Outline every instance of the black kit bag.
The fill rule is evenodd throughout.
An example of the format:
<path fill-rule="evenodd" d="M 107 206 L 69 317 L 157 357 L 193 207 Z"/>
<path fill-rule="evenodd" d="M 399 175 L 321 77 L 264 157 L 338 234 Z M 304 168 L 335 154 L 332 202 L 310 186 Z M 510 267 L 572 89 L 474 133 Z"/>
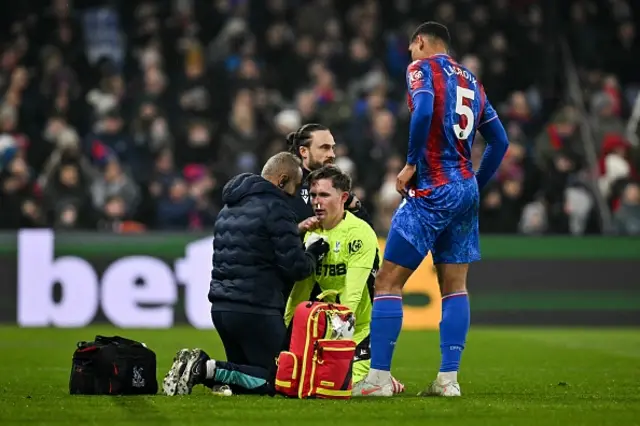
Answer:
<path fill-rule="evenodd" d="M 70 394 L 89 395 L 139 395 L 158 394 L 158 384 L 156 376 L 156 354 L 142 343 L 132 340 L 117 336 L 112 337 L 96 336 L 93 342 L 78 342 L 77 347 L 73 355 L 69 388 Z"/>

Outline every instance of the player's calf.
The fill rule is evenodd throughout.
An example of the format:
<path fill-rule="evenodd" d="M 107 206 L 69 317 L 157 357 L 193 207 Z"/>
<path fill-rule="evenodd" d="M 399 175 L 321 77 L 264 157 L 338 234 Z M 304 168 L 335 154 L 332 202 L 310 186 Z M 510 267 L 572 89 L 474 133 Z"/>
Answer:
<path fill-rule="evenodd" d="M 436 268 L 442 291 L 442 319 L 440 323 L 440 334 L 441 364 L 437 378 L 430 387 L 432 394 L 440 394 L 444 396 L 459 396 L 460 392 L 457 375 L 460 367 L 461 358 L 466 344 L 466 339 L 470 325 L 470 308 L 468 295 L 466 289 L 466 277 L 468 269 L 468 264 L 437 264 Z"/>
<path fill-rule="evenodd" d="M 390 370 L 395 345 L 401 330 L 403 321 L 402 290 L 407 280 L 422 261 L 422 257 L 396 230 L 392 229 L 389 234 L 382 267 L 376 279 L 376 294 L 373 305 L 371 328 L 371 369 L 365 382 L 379 386 L 392 386 Z"/>

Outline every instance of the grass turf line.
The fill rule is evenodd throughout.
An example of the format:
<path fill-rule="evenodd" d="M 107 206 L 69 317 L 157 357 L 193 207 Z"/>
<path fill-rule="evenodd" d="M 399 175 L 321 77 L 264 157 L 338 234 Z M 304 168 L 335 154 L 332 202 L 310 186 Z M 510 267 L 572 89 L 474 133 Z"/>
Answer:
<path fill-rule="evenodd" d="M 397 398 L 381 399 L 356 399 L 349 401 L 305 401 L 263 397 L 215 397 L 199 386 L 191 396 L 170 398 L 162 396 L 134 397 L 69 396 L 68 390 L 71 356 L 77 341 L 91 339 L 97 334 L 111 335 L 118 334 L 144 342 L 157 353 L 159 382 L 170 365 L 174 352 L 183 347 L 201 347 L 214 357 L 225 357 L 215 332 L 179 327 L 169 330 L 121 330 L 108 327 L 92 327 L 84 329 L 19 329 L 15 327 L 0 327 L 0 425 L 32 424 L 37 425 L 211 425 L 360 425 L 374 426 L 391 425 L 554 425 L 640 425 L 640 329 L 598 329 L 472 328 L 460 376 L 463 399 L 420 398 L 413 396 L 435 376 L 439 361 L 438 332 L 402 332 L 393 366 L 394 375 L 407 385 L 407 393 Z"/>

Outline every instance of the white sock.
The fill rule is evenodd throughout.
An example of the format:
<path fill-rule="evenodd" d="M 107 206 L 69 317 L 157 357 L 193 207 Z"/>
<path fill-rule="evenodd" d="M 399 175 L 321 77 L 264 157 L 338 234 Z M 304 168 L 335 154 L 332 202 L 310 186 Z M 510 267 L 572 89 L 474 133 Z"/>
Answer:
<path fill-rule="evenodd" d="M 453 383 L 451 382 L 457 383 L 457 373 L 456 371 L 453 371 L 449 372 L 439 372 L 437 376 L 437 382 L 440 384 Z"/>
<path fill-rule="evenodd" d="M 212 359 L 208 359 L 206 363 L 206 379 L 214 379 L 215 377 L 216 361 Z"/>
<path fill-rule="evenodd" d="M 367 381 L 373 384 L 380 385 L 390 382 L 391 378 L 390 371 L 379 370 L 371 368 L 367 377 Z"/>

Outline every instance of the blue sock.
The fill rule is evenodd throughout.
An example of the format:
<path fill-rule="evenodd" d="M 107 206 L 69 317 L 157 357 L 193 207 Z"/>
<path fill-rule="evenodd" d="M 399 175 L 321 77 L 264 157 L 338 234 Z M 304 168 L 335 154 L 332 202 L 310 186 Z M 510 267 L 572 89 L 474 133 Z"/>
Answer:
<path fill-rule="evenodd" d="M 402 300 L 402 296 L 398 295 L 379 295 L 374 298 L 371 325 L 371 368 L 377 370 L 390 371 L 393 354 L 396 342 L 401 331 L 403 318 Z"/>
<path fill-rule="evenodd" d="M 440 323 L 440 331 L 441 363 L 440 372 L 458 372 L 463 350 L 465 346 L 466 338 L 470 325 L 470 308 L 468 296 L 466 292 L 460 292 L 447 295 L 442 298 L 442 319 Z"/>

